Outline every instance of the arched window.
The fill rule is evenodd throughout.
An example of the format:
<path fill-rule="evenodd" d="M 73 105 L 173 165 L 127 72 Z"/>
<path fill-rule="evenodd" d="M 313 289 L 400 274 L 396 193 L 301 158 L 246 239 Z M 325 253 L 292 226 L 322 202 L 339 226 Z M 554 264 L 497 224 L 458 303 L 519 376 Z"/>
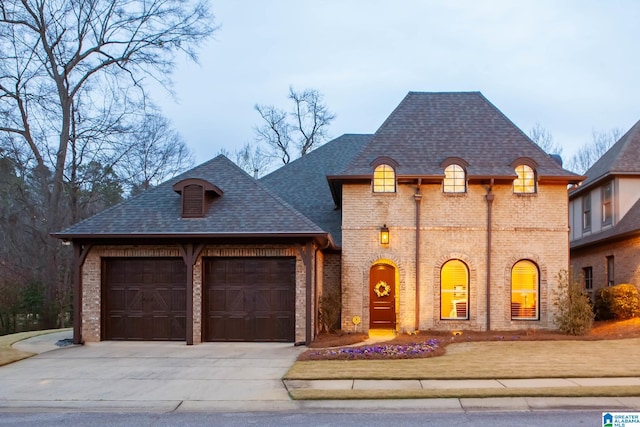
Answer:
<path fill-rule="evenodd" d="M 381 164 L 376 167 L 374 171 L 373 184 L 373 192 L 378 193 L 394 193 L 396 190 L 395 172 L 393 168 L 389 165 L 385 164 Z"/>
<path fill-rule="evenodd" d="M 511 319 L 538 320 L 539 279 L 539 274 L 536 264 L 528 260 L 520 260 L 512 267 L 511 282 Z"/>
<path fill-rule="evenodd" d="M 455 164 L 451 164 L 445 168 L 445 175 L 443 187 L 443 191 L 446 193 L 466 193 L 466 180 L 465 171 L 461 165 Z"/>
<path fill-rule="evenodd" d="M 441 267 L 441 319 L 469 319 L 468 311 L 469 301 L 469 275 L 467 265 L 459 260 L 449 260 Z"/>
<path fill-rule="evenodd" d="M 513 185 L 513 189 L 514 193 L 536 193 L 536 181 L 535 172 L 533 168 L 525 164 L 521 164 L 516 166 L 515 170 L 517 177 L 514 181 Z"/>

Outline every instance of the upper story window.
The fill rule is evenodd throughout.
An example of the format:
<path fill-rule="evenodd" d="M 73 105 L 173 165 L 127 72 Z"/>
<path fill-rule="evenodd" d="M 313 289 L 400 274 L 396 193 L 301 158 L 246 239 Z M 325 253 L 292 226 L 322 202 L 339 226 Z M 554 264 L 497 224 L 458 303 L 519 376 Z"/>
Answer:
<path fill-rule="evenodd" d="M 602 225 L 611 225 L 613 218 L 613 207 L 612 203 L 613 195 L 613 183 L 610 181 L 602 187 Z"/>
<path fill-rule="evenodd" d="M 373 193 L 392 193 L 396 192 L 396 186 L 395 171 L 393 167 L 387 164 L 381 164 L 376 167 L 374 171 L 373 184 Z"/>
<path fill-rule="evenodd" d="M 521 194 L 527 194 L 536 193 L 536 180 L 535 173 L 534 169 L 530 166 L 525 164 L 520 164 L 515 167 L 515 171 L 518 177 L 514 180 L 513 189 L 514 193 Z"/>
<path fill-rule="evenodd" d="M 465 171 L 463 167 L 457 164 L 449 164 L 445 169 L 445 175 L 443 187 L 443 191 L 446 193 L 466 193 L 466 176 Z"/>
<path fill-rule="evenodd" d="M 591 194 L 586 194 L 582 199 L 582 225 L 583 231 L 591 231 Z"/>

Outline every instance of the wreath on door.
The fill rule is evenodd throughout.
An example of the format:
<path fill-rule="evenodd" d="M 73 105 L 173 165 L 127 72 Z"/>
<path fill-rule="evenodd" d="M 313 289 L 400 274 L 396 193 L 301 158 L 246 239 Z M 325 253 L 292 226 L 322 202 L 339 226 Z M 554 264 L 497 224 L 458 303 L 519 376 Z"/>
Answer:
<path fill-rule="evenodd" d="M 384 297 L 389 295 L 390 291 L 390 287 L 387 283 L 383 281 L 379 281 L 374 287 L 374 291 L 377 296 L 380 297 Z"/>

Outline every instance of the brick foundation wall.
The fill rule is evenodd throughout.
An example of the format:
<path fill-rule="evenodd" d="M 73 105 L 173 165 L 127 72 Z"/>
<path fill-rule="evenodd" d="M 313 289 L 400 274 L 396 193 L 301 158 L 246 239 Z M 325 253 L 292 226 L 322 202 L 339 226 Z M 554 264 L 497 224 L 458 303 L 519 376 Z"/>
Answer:
<path fill-rule="evenodd" d="M 567 191 L 564 185 L 541 185 L 536 195 L 513 195 L 511 185 L 496 185 L 493 189 L 491 272 L 490 327 L 495 330 L 553 328 L 553 314 L 550 300 L 557 272 L 568 269 L 568 238 Z M 419 329 L 462 329 L 483 330 L 487 329 L 487 264 L 487 215 L 486 190 L 480 185 L 470 185 L 467 194 L 443 194 L 440 185 L 423 185 L 421 189 L 420 272 Z M 369 185 L 350 184 L 343 187 L 343 229 L 342 278 L 343 305 L 342 328 L 350 331 L 355 328 L 351 321 L 354 315 L 362 316 L 362 330 L 367 331 L 369 323 L 369 270 L 374 263 L 383 262 L 396 267 L 396 307 L 397 329 L 403 333 L 415 330 L 416 263 L 415 258 L 415 186 L 399 185 L 396 194 L 373 194 Z M 440 320 L 440 268 L 449 259 L 460 259 L 468 266 L 470 275 L 469 320 Z M 529 259 L 538 265 L 540 272 L 540 319 L 535 321 L 511 321 L 511 267 L 520 259 Z M 383 223 L 388 226 L 391 234 L 389 246 L 380 246 L 378 232 Z"/>
<path fill-rule="evenodd" d="M 202 343 L 202 318 L 203 293 L 202 282 L 202 257 L 268 257 L 287 256 L 296 258 L 296 286 L 295 309 L 296 322 L 295 331 L 295 342 L 304 342 L 306 335 L 306 269 L 299 252 L 295 247 L 280 245 L 267 245 L 263 246 L 234 246 L 206 247 L 198 258 L 193 271 L 193 305 L 194 309 L 193 338 L 194 344 Z M 84 342 L 96 342 L 101 340 L 101 258 L 106 257 L 181 257 L 180 252 L 177 246 L 94 246 L 89 253 L 82 268 L 83 287 L 82 304 L 82 334 Z"/>

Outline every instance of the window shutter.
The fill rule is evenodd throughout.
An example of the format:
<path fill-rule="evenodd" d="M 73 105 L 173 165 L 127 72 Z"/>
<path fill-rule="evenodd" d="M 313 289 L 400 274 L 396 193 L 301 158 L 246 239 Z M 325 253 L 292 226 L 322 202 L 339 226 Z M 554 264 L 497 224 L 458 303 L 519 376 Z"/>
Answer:
<path fill-rule="evenodd" d="M 203 187 L 199 185 L 193 184 L 184 187 L 182 195 L 183 201 L 183 217 L 188 218 L 195 218 L 202 217 L 204 213 L 204 194 Z"/>

